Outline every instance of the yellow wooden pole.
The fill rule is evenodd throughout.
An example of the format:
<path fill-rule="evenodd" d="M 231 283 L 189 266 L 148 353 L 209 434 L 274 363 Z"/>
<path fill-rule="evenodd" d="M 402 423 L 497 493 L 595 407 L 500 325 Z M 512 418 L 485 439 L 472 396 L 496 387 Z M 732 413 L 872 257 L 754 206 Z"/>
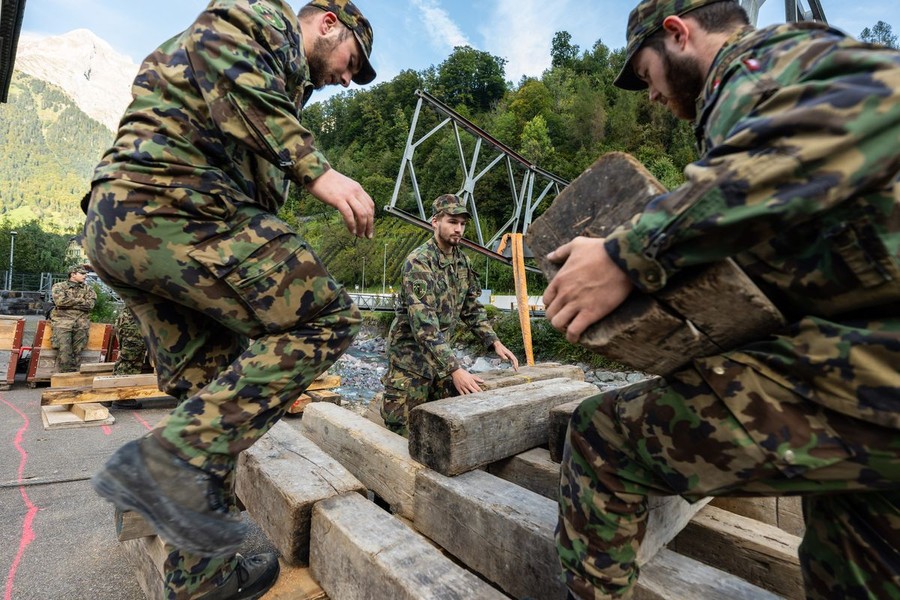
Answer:
<path fill-rule="evenodd" d="M 526 272 L 524 262 L 524 248 L 523 235 L 519 233 L 510 234 L 512 243 L 512 259 L 519 317 L 526 357 L 526 363 L 529 367 L 534 365 L 530 318 L 530 311 L 528 303 Z"/>

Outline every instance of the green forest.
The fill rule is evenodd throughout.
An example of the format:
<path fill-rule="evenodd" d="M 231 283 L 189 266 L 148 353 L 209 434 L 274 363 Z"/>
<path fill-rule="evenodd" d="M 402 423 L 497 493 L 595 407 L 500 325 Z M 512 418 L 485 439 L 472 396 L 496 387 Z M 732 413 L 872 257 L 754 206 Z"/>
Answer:
<path fill-rule="evenodd" d="M 404 256 L 431 234 L 382 211 L 394 192 L 417 100 L 416 90 L 425 90 L 533 164 L 570 182 L 606 151 L 625 151 L 637 157 L 667 188 L 680 184 L 682 168 L 696 157 L 690 124 L 675 119 L 663 108 L 651 105 L 645 93 L 624 92 L 611 84 L 624 59 L 624 49 L 610 49 L 600 39 L 589 49 L 574 45 L 568 32 L 557 32 L 552 40 L 551 65 L 540 77 L 507 81 L 504 59 L 469 47 L 457 47 L 443 62 L 422 71 L 405 70 L 391 80 L 343 93 L 305 107 L 302 118 L 335 168 L 362 183 L 377 205 L 376 237 L 363 241 L 349 235 L 337 213 L 295 187 L 279 215 L 303 233 L 339 282 L 373 291 L 397 284 Z M 17 72 L 12 84 L 9 104 L 0 105 L 0 229 L 0 265 L 8 261 L 9 231 L 18 229 L 14 271 L 62 271 L 66 241 L 79 231 L 84 218 L 78 206 L 95 164 L 112 139 L 112 133 L 85 115 L 59 89 Z M 416 180 L 426 206 L 436 195 L 458 191 L 464 179 L 456 139 L 450 134 L 430 137 L 416 149 Z M 495 230 L 507 220 L 510 208 L 509 183 L 501 172 L 478 181 L 478 214 L 484 230 Z M 497 293 L 510 293 L 514 288 L 510 268 L 471 252 L 470 257 L 485 287 Z M 880 21 L 860 34 L 864 40 L 895 46 L 898 42 L 889 25 Z M 444 118 L 426 107 L 420 114 L 417 132 L 430 131 Z M 408 177 L 399 188 L 398 206 L 413 201 Z M 529 293 L 539 295 L 545 285 L 538 275 L 529 274 Z M 470 153 L 475 138 L 463 136 L 459 146 Z M 34 250 L 19 249 L 31 238 Z M 476 239 L 471 223 L 466 237 Z"/>

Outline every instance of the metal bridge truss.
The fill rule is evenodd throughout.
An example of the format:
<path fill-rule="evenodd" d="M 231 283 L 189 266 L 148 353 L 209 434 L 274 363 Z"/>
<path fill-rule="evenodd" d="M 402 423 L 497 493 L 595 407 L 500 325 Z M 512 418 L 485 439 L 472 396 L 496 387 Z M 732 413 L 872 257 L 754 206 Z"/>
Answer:
<path fill-rule="evenodd" d="M 438 134 L 453 135 L 458 152 L 463 180 L 457 183 L 448 182 L 448 191 L 458 184 L 456 193 L 466 205 L 473 221 L 477 240 L 462 239 L 463 245 L 488 257 L 510 264 L 510 255 L 496 252 L 503 235 L 509 233 L 525 234 L 539 206 L 544 202 L 551 202 L 569 182 L 535 165 L 426 92 L 417 89 L 418 101 L 412 120 L 405 150 L 390 204 L 384 209 L 389 213 L 417 226 L 431 231 L 430 214 L 431 197 L 423 201 L 416 176 L 415 155 L 417 149 L 422 143 Z M 477 200 L 479 196 L 478 182 L 494 169 L 506 169 L 510 198 L 508 220 L 495 232 L 484 233 L 478 211 Z M 442 120 L 431 130 L 420 134 L 417 130 L 423 107 L 433 110 Z M 410 190 L 401 200 L 401 188 L 408 173 Z M 463 144 L 464 136 L 474 141 L 471 152 L 467 153 Z"/>
<path fill-rule="evenodd" d="M 823 22 L 827 22 L 827 20 L 820 0 L 807 0 L 810 9 L 804 9 L 801 5 L 800 0 L 785 0 L 785 22 L 795 22 L 813 20 Z M 755 25 L 758 20 L 758 12 L 760 7 L 764 4 L 766 0 L 741 0 L 741 5 L 747 12 L 751 22 Z"/>

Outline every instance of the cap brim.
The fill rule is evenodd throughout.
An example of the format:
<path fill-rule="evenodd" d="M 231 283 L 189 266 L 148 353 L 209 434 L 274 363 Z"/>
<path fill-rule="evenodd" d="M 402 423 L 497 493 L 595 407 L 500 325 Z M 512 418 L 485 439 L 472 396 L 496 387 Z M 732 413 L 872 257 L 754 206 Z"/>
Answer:
<path fill-rule="evenodd" d="M 376 77 L 376 73 L 371 64 L 368 57 L 363 50 L 364 46 L 358 34 L 354 30 L 353 32 L 360 49 L 360 53 L 363 58 L 363 63 L 358 73 L 352 77 L 352 81 L 358 85 L 365 85 L 373 81 Z"/>
<path fill-rule="evenodd" d="M 628 91 L 639 91 L 647 89 L 648 85 L 636 75 L 631 65 L 631 60 L 629 59 L 622 68 L 614 81 L 615 86 Z"/>

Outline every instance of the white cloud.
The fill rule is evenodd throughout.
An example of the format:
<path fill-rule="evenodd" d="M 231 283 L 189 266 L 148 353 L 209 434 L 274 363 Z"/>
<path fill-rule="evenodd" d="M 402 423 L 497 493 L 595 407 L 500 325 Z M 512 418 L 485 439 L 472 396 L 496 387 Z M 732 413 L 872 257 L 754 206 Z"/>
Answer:
<path fill-rule="evenodd" d="M 444 50 L 459 46 L 471 45 L 468 39 L 457 24 L 451 19 L 449 14 L 445 9 L 441 8 L 436 0 L 412 0 L 412 4 L 416 10 L 421 12 L 421 19 L 426 29 L 430 42 L 437 48 Z"/>
<path fill-rule="evenodd" d="M 551 65 L 550 52 L 552 38 L 555 32 L 563 29 L 559 16 L 568 12 L 564 3 L 549 3 L 544 0 L 500 0 L 495 3 L 486 23 L 480 28 L 490 52 L 507 60 L 506 69 L 507 79 L 517 82 L 523 75 L 538 76 Z"/>

